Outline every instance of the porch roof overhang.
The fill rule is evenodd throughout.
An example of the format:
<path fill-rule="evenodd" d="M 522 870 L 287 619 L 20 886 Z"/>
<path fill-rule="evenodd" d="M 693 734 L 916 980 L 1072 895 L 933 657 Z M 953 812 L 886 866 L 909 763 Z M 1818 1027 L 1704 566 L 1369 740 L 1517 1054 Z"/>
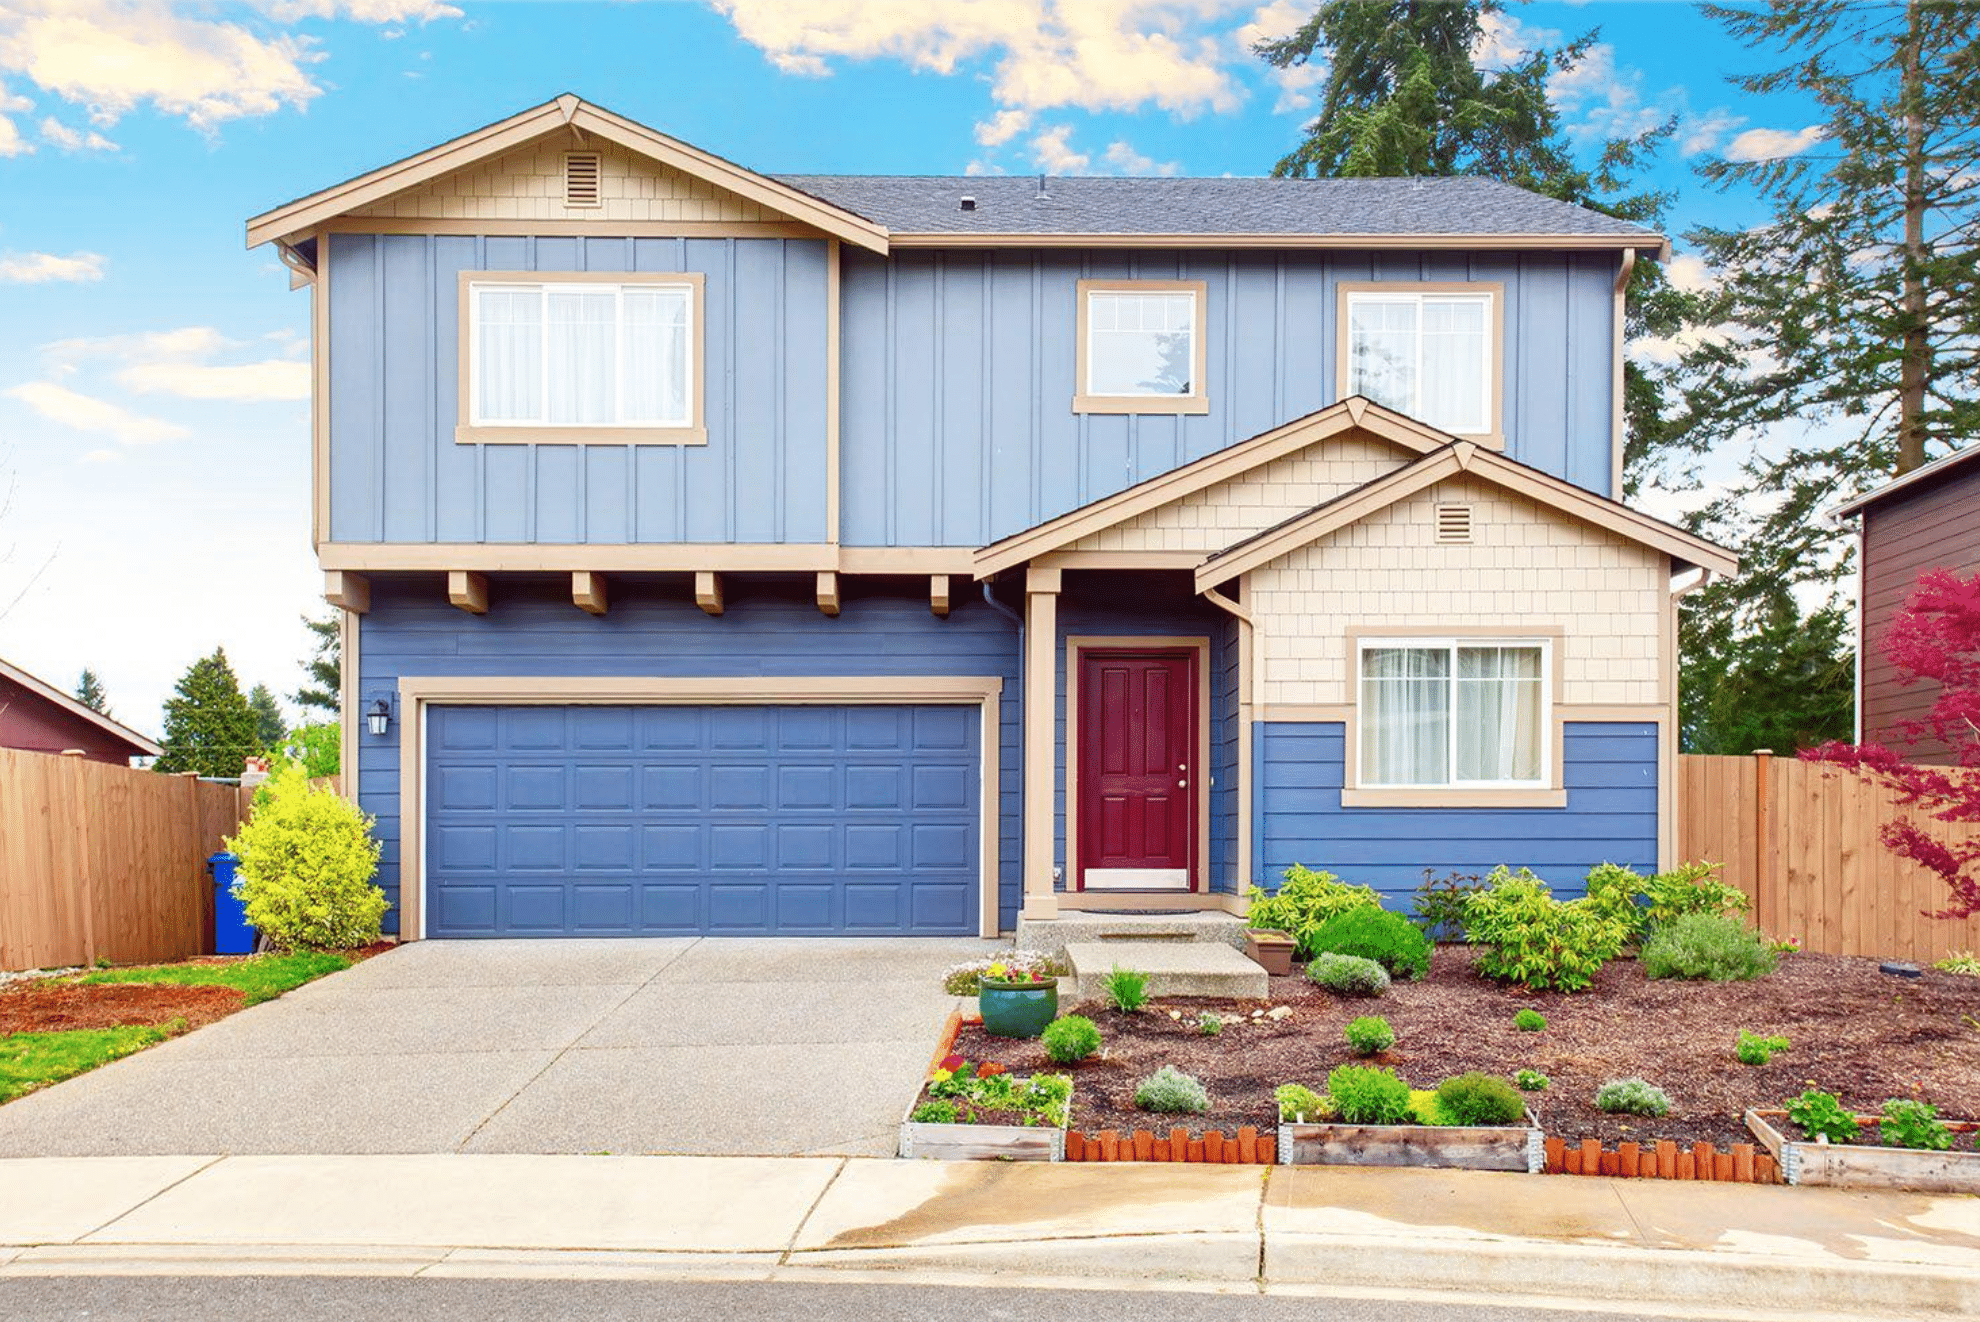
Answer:
<path fill-rule="evenodd" d="M 1187 464 L 983 547 L 975 553 L 975 575 L 980 580 L 1062 549 L 1086 537 L 1235 478 L 1332 436 L 1354 431 L 1390 442 L 1412 456 L 1426 455 L 1448 444 L 1452 437 L 1360 396 L 1353 396 Z"/>

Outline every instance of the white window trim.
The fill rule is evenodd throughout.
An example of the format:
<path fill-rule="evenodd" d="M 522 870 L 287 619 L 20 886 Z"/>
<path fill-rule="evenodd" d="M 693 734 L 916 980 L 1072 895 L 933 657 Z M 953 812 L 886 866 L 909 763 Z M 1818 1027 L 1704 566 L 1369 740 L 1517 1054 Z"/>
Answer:
<path fill-rule="evenodd" d="M 1338 286 L 1337 345 L 1337 393 L 1341 399 L 1355 394 L 1351 311 L 1356 301 L 1421 303 L 1426 299 L 1475 297 L 1486 302 L 1482 373 L 1486 391 L 1481 431 L 1457 430 L 1449 432 L 1502 449 L 1505 345 L 1504 326 L 1505 292 L 1503 282 L 1345 281 Z M 1417 381 L 1421 381 L 1422 338 L 1419 319 Z"/>
<path fill-rule="evenodd" d="M 459 274 L 458 323 L 460 349 L 456 442 L 467 444 L 510 443 L 593 444 L 705 444 L 705 279 L 700 273 L 464 271 Z M 626 289 L 679 289 L 686 294 L 685 418 L 678 422 L 549 423 L 482 420 L 479 416 L 480 323 L 476 297 L 484 290 L 535 290 L 547 294 L 558 289 L 597 292 L 603 286 L 622 294 Z M 619 371 L 616 384 L 622 405 L 625 373 Z M 544 354 L 544 372 L 548 372 L 548 354 Z"/>
<path fill-rule="evenodd" d="M 1352 752 L 1358 773 L 1362 772 L 1359 743 L 1366 718 L 1364 692 L 1366 652 L 1377 649 L 1445 650 L 1451 658 L 1447 682 L 1450 687 L 1447 763 L 1454 774 L 1444 782 L 1379 782 L 1358 774 L 1355 788 L 1383 792 L 1419 792 L 1526 791 L 1543 790 L 1555 785 L 1554 746 L 1554 639 L 1543 636 L 1451 636 L 1365 636 L 1356 638 L 1353 699 L 1356 712 L 1355 746 Z M 1456 718 L 1457 652 L 1460 648 L 1533 647 L 1540 651 L 1539 774 L 1531 780 L 1462 780 L 1456 778 L 1458 725 Z"/>
<path fill-rule="evenodd" d="M 1071 410 L 1076 413 L 1115 414 L 1206 414 L 1209 410 L 1206 374 L 1208 353 L 1207 334 L 1208 285 L 1206 281 L 1149 279 L 1082 279 L 1075 283 L 1075 392 Z M 1094 294 L 1186 294 L 1192 299 L 1192 368 L 1189 394 L 1128 393 L 1097 394 L 1090 391 L 1091 361 L 1090 344 L 1092 332 L 1090 310 Z"/>

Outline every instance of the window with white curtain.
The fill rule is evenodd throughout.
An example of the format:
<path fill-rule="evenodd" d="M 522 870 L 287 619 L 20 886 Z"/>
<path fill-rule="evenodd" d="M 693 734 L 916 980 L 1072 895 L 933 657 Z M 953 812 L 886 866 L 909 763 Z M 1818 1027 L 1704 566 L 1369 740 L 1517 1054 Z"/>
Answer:
<path fill-rule="evenodd" d="M 1465 436 L 1494 433 L 1492 396 L 1495 312 L 1492 292 L 1350 291 L 1347 295 L 1347 393 L 1361 395 L 1446 432 Z"/>
<path fill-rule="evenodd" d="M 1361 787 L 1530 787 L 1547 783 L 1549 650 L 1545 642 L 1521 640 L 1363 640 L 1359 648 L 1358 781 Z"/>
<path fill-rule="evenodd" d="M 690 283 L 477 283 L 470 286 L 470 400 L 473 426 L 586 428 L 685 427 L 693 425 L 693 346 L 694 288 Z"/>

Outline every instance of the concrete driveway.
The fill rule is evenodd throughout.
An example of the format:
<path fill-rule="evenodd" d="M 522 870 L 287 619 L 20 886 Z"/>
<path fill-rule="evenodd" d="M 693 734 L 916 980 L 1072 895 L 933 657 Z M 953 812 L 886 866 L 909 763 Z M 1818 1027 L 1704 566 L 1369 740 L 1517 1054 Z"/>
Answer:
<path fill-rule="evenodd" d="M 897 1123 L 930 1057 L 936 1032 L 955 1002 L 937 984 L 943 967 L 997 948 L 992 942 L 947 939 L 684 939 L 416 942 L 136 1056 L 0 1107 L 0 1156 L 163 1154 L 535 1153 L 892 1154 Z"/>

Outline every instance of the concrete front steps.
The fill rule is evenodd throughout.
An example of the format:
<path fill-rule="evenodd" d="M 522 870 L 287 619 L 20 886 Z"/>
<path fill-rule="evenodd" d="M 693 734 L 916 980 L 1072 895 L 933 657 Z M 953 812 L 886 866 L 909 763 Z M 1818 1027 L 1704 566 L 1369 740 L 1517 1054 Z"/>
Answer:
<path fill-rule="evenodd" d="M 1044 920 L 1019 918 L 1015 942 L 1017 949 L 1062 956 L 1069 945 L 1076 943 L 1117 942 L 1150 943 L 1219 943 L 1240 951 L 1244 950 L 1246 926 L 1244 920 L 1224 912 L 1190 911 L 1121 913 L 1062 908 L 1056 917 Z"/>
<path fill-rule="evenodd" d="M 1230 946 L 1217 941 L 1149 941 L 1105 940 L 1068 942 L 1063 951 L 1072 971 L 1071 999 L 1089 1001 L 1102 998 L 1102 980 L 1116 967 L 1148 974 L 1148 993 L 1153 997 L 1196 997 L 1241 1000 L 1264 1000 L 1268 995 L 1268 976 L 1262 967 Z"/>

